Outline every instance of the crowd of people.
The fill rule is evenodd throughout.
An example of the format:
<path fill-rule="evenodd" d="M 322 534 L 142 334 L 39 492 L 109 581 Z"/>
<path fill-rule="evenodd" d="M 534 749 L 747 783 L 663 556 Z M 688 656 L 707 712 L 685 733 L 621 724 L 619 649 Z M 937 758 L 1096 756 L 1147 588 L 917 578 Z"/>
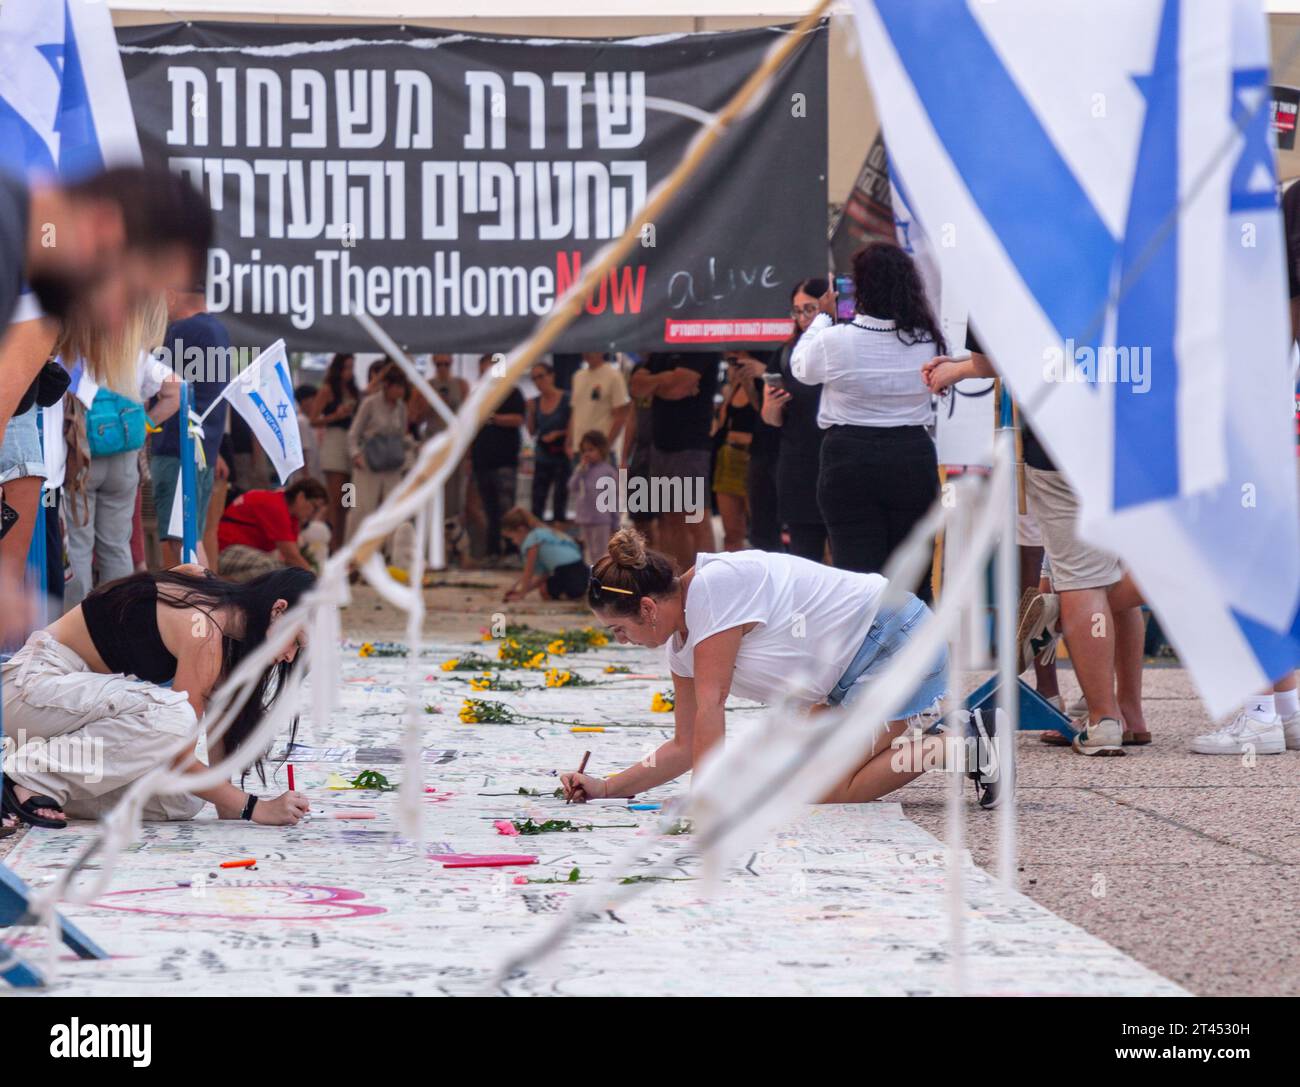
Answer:
<path fill-rule="evenodd" d="M 3 609 L 5 729 L 33 740 L 72 733 L 133 745 L 133 760 L 93 787 L 57 772 L 5 767 L 5 815 L 47 826 L 103 811 L 115 795 L 160 756 L 198 768 L 193 752 L 173 751 L 223 677 L 273 630 L 275 620 L 307 589 L 320 566 L 399 485 L 419 446 L 447 425 L 394 362 L 335 354 L 320 379 L 295 389 L 305 464 L 281 486 L 223 393 L 234 374 L 216 365 L 188 378 L 194 409 L 206 417 L 195 437 L 196 556 L 186 564 L 170 513 L 183 477 L 179 374 L 154 354 L 164 344 L 198 350 L 206 360 L 232 359 L 228 330 L 205 306 L 203 268 L 213 225 L 199 193 L 163 169 L 115 169 L 74 184 L 31 186 L 0 176 L 0 411 L 1 577 L 6 599 L 34 604 Z M 876 612 L 886 561 L 934 503 L 940 484 L 934 435 L 936 404 L 959 379 L 996 374 L 996 363 L 970 329 L 963 357 L 950 353 L 912 258 L 892 243 L 876 242 L 853 257 L 852 319 L 836 319 L 842 302 L 827 277 L 808 276 L 790 291 L 791 335 L 774 350 L 559 354 L 536 363 L 479 430 L 443 489 L 447 545 L 461 565 L 518 570 L 504 598 L 584 599 L 622 639 L 669 647 L 682 719 L 699 725 L 694 736 L 720 737 L 726 693 L 744 688 L 771 698 L 799 659 L 837 690 L 809 704 L 841 702 L 924 622 L 933 590 L 927 573 L 898 608 Z M 1079 540 L 1077 499 L 1034 432 L 1023 430 L 1027 509 L 1019 524 L 1023 589 L 1017 638 L 1041 694 L 1077 720 L 1077 734 L 1047 733 L 1043 739 L 1085 755 L 1118 755 L 1152 740 L 1142 709 L 1144 617 L 1140 592 L 1118 558 Z M 1300 708 L 1292 675 L 1251 703 L 1233 723 L 1195 741 L 1197 752 L 1300 749 Z M 232 786 L 195 794 L 227 816 L 291 824 L 307 809 L 298 793 L 263 801 Z M 299 647 L 292 642 L 250 695 L 240 720 L 208 753 L 234 751 L 281 688 Z M 768 628 L 794 592 L 823 602 L 821 633 L 837 642 L 791 644 Z M 868 800 L 908 779 L 873 761 L 848 777 L 832 798 Z M 449 354 L 432 355 L 429 382 L 453 412 L 468 399 L 471 383 Z M 652 775 L 633 769 L 615 788 L 643 789 L 696 758 L 678 742 Z M 413 532 L 407 524 L 385 542 L 391 571 L 400 578 L 412 567 Z M 1064 705 L 1053 655 L 1063 636 L 1083 697 Z M 941 659 L 909 703 L 909 715 L 934 704 L 946 680 Z M 565 786 L 584 797 L 612 786 L 577 776 Z M 490 380 L 501 356 L 482 354 L 476 380 Z M 159 806 L 162 818 L 192 809 L 193 798 Z M 43 595 L 21 590 L 34 566 Z M 52 227 L 64 241 L 49 247 L 40 236 Z M 92 711 L 112 694 L 112 716 Z"/>

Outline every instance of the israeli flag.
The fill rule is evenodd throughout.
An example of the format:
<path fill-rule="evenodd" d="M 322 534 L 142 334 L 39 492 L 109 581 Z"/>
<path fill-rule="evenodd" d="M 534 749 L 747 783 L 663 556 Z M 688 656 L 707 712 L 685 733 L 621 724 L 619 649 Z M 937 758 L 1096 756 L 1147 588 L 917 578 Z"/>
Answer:
<path fill-rule="evenodd" d="M 1040 439 L 1081 497 L 1083 537 L 1122 556 L 1216 716 L 1288 671 L 1300 658 L 1295 621 L 1300 594 L 1300 514 L 1290 410 L 1286 281 L 1268 121 L 1267 26 L 1258 0 L 998 0 L 854 0 L 864 63 L 880 111 L 892 162 L 914 209 L 930 230 L 944 280 L 967 300 L 978 332 Z"/>
<path fill-rule="evenodd" d="M 94 0 L 5 0 L 0 6 L 0 170 L 20 176 L 73 178 L 101 170 L 107 165 L 140 162 L 140 148 L 108 5 Z"/>
<path fill-rule="evenodd" d="M 298 426 L 296 403 L 284 341 L 280 340 L 259 355 L 252 364 L 229 384 L 222 395 L 245 420 L 275 468 L 282 484 L 298 469 L 304 466 L 302 442 Z"/>

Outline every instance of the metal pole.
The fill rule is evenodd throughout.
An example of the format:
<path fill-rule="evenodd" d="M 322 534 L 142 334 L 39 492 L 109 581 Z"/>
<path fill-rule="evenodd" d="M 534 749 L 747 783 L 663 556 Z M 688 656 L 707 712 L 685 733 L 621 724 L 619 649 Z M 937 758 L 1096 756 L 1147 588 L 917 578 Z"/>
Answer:
<path fill-rule="evenodd" d="M 1003 525 L 997 553 L 996 581 L 998 689 L 1000 693 L 995 718 L 997 727 L 995 749 L 997 755 L 1001 801 L 998 810 L 998 877 L 1006 889 L 1014 890 L 1017 882 L 1017 839 L 1015 781 L 1016 738 L 1019 726 L 1019 648 L 1016 642 L 1019 584 L 1019 549 L 1017 543 L 1017 488 L 1015 484 L 1015 430 L 1010 426 L 1008 410 L 995 437 L 995 463 L 1005 470 L 1009 485 L 1003 498 Z"/>
<path fill-rule="evenodd" d="M 193 438 L 190 433 L 191 394 L 188 382 L 181 382 L 179 417 L 180 480 L 182 495 L 182 561 L 186 563 L 197 563 L 196 461 Z"/>

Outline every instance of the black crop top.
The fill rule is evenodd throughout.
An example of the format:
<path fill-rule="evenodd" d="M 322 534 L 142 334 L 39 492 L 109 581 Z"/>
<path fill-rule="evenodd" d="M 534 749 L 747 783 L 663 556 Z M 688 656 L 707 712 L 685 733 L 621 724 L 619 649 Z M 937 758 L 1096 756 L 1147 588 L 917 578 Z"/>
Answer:
<path fill-rule="evenodd" d="M 150 682 L 159 683 L 174 680 L 178 662 L 162 641 L 157 620 L 157 588 L 150 574 L 137 574 L 94 590 L 83 599 L 81 607 L 91 640 L 100 656 L 112 673 L 135 676 Z M 142 580 L 154 591 L 136 596 L 128 590 L 135 589 Z"/>
<path fill-rule="evenodd" d="M 737 406 L 733 403 L 729 403 L 726 408 L 725 427 L 726 432 L 746 433 L 753 434 L 759 419 L 758 413 L 752 404 L 747 403 L 742 406 Z"/>

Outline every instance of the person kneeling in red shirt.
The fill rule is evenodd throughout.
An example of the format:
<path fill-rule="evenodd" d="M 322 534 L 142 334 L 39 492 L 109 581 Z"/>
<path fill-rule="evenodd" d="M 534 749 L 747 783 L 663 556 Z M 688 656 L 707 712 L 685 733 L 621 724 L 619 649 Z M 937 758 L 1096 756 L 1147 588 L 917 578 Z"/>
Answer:
<path fill-rule="evenodd" d="M 218 572 L 224 578 L 241 581 L 280 567 L 295 566 L 313 571 L 328 552 L 329 530 L 323 521 L 328 505 L 328 495 L 323 485 L 315 479 L 304 478 L 278 490 L 254 490 L 246 492 L 228 506 L 218 526 Z"/>

